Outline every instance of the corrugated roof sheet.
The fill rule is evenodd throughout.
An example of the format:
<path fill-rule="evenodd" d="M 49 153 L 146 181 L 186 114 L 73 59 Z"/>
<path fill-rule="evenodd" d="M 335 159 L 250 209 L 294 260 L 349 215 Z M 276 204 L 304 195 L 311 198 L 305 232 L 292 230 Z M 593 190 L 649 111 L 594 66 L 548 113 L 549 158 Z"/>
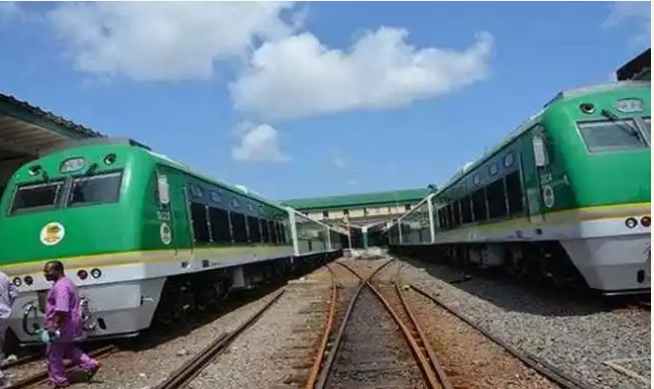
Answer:
<path fill-rule="evenodd" d="M 56 115 L 37 106 L 32 105 L 24 101 L 18 99 L 11 95 L 0 92 L 0 103 L 14 108 L 24 114 L 32 117 L 36 119 L 44 120 L 56 125 L 64 129 L 75 132 L 84 136 L 91 137 L 105 137 L 105 135 L 79 124 L 73 122 L 61 116 Z M 27 118 L 21 117 L 21 119 L 29 119 Z M 11 114 L 11 112 L 7 112 L 7 114 Z"/>
<path fill-rule="evenodd" d="M 311 198 L 284 200 L 283 203 L 300 210 L 311 210 L 341 208 L 351 208 L 368 205 L 377 205 L 414 202 L 419 201 L 425 197 L 431 192 L 426 188 L 412 189 L 391 191 L 367 193 Z"/>

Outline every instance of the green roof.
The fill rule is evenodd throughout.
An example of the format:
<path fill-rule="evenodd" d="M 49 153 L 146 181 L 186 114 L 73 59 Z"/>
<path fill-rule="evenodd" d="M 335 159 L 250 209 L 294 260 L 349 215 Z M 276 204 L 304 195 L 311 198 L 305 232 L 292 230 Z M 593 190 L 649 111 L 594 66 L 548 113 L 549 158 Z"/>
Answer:
<path fill-rule="evenodd" d="M 413 189 L 368 193 L 321 197 L 298 199 L 284 200 L 283 203 L 296 209 L 301 210 L 325 210 L 337 208 L 354 208 L 366 206 L 377 206 L 412 203 L 419 201 L 429 195 L 430 191 L 426 188 Z"/>

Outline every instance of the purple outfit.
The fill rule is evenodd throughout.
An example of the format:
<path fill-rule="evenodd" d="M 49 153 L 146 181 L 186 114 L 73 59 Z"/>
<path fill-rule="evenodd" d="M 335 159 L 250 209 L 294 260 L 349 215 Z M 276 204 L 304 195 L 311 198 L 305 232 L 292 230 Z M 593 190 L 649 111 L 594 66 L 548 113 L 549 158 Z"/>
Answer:
<path fill-rule="evenodd" d="M 97 369 L 99 363 L 91 358 L 76 347 L 75 341 L 83 335 L 83 323 L 80 308 L 80 300 L 74 283 L 65 275 L 54 283 L 47 296 L 46 303 L 45 322 L 47 330 L 55 330 L 53 319 L 55 312 L 67 313 L 60 327 L 61 337 L 47 345 L 48 370 L 49 376 L 52 383 L 58 386 L 67 386 L 68 382 L 64 365 L 64 358 L 68 356 L 72 363 L 89 372 Z"/>

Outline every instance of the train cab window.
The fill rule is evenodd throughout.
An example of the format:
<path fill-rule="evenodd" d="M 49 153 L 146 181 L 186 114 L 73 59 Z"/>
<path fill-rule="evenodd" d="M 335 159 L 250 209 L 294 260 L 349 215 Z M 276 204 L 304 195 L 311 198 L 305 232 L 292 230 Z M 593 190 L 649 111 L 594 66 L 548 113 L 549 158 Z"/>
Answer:
<path fill-rule="evenodd" d="M 20 185 L 13 198 L 10 214 L 23 211 L 41 209 L 50 207 L 54 207 L 57 203 L 63 187 L 63 182 L 59 181 L 55 182 L 51 181 L 47 183 L 31 184 Z"/>
<path fill-rule="evenodd" d="M 641 149 L 648 147 L 642 135 L 635 124 L 634 120 L 620 120 L 610 121 L 587 122 L 578 123 L 579 130 L 589 152 L 594 153 L 610 151 Z"/>
<path fill-rule="evenodd" d="M 261 242 L 261 235 L 260 230 L 259 219 L 255 217 L 251 216 L 247 216 L 247 220 L 249 232 L 249 238 L 251 243 L 257 243 Z"/>
<path fill-rule="evenodd" d="M 213 242 L 218 243 L 227 243 L 231 242 L 231 238 L 229 220 L 229 216 L 227 211 L 223 209 L 213 207 L 209 207 L 208 210 L 211 229 L 212 237 Z"/>
<path fill-rule="evenodd" d="M 523 190 L 520 178 L 520 174 L 519 171 L 515 171 L 505 176 L 506 185 L 506 189 L 508 201 L 509 208 L 508 213 L 511 215 L 519 214 L 522 213 L 524 208 L 523 203 Z"/>
<path fill-rule="evenodd" d="M 195 241 L 201 243 L 207 243 L 211 242 L 210 226 L 209 221 L 207 207 L 203 204 L 195 202 L 190 202 L 191 217 L 193 230 Z"/>
<path fill-rule="evenodd" d="M 489 212 L 489 219 L 492 219 L 507 216 L 507 211 L 503 178 L 500 178 L 487 186 L 486 190 L 488 202 Z"/>
<path fill-rule="evenodd" d="M 122 177 L 122 172 L 112 172 L 114 173 L 92 175 L 94 176 L 77 177 L 73 181 L 68 204 L 73 206 L 85 204 L 92 204 L 113 203 L 118 202 Z"/>

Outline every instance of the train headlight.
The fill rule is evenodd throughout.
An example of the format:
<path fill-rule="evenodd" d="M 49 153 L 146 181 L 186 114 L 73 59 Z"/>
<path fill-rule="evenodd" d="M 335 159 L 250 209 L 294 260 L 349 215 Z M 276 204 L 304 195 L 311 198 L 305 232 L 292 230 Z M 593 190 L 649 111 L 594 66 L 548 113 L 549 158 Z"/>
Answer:
<path fill-rule="evenodd" d="M 638 221 L 635 218 L 631 217 L 627 219 L 626 219 L 625 223 L 627 227 L 631 229 L 636 227 L 638 225 Z"/>
<path fill-rule="evenodd" d="M 651 218 L 649 216 L 645 216 L 641 218 L 641 224 L 645 227 L 650 227 L 651 223 Z"/>
<path fill-rule="evenodd" d="M 20 287 L 22 285 L 22 281 L 20 277 L 16 277 L 13 279 L 13 283 L 16 287 Z"/>
<path fill-rule="evenodd" d="M 100 278 L 102 274 L 101 270 L 97 268 L 95 268 L 91 270 L 91 276 L 96 279 Z"/>
<path fill-rule="evenodd" d="M 29 286 L 33 284 L 33 277 L 28 275 L 29 276 L 25 276 L 24 279 L 25 284 Z"/>

